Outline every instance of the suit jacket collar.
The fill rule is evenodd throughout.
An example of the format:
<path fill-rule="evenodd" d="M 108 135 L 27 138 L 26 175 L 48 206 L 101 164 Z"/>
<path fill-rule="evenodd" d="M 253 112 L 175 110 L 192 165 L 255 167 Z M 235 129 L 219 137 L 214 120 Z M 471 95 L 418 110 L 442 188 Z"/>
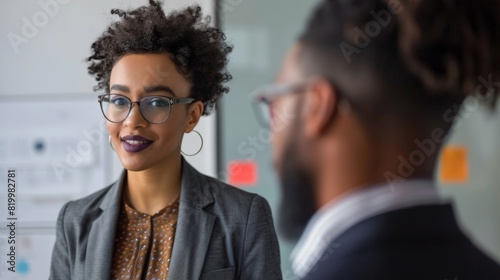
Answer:
<path fill-rule="evenodd" d="M 395 185 L 380 184 L 380 185 L 362 188 L 328 204 L 316 212 L 309 222 L 300 239 L 293 251 L 291 257 L 294 273 L 300 277 L 304 277 L 312 268 L 314 263 L 319 260 L 327 248 L 323 244 L 329 244 L 348 229 L 365 220 L 378 215 L 392 211 L 425 205 L 441 205 L 446 202 L 441 198 L 434 184 L 431 180 L 409 180 Z"/>
<path fill-rule="evenodd" d="M 179 213 L 171 259 L 168 279 L 196 279 L 200 277 L 215 220 L 215 216 L 205 211 L 204 208 L 214 202 L 214 194 L 209 181 L 182 158 L 182 176 Z M 85 279 L 109 279 L 111 275 L 116 229 L 120 211 L 122 190 L 126 177 L 125 169 L 119 179 L 110 188 L 102 200 L 99 206 L 102 211 L 98 217 L 94 219 L 90 231 L 86 251 Z"/>
<path fill-rule="evenodd" d="M 195 169 L 182 157 L 182 178 L 181 191 L 180 202 L 191 206 L 192 208 L 199 209 L 206 207 L 214 202 L 214 197 L 210 185 L 205 176 L 200 173 Z"/>
<path fill-rule="evenodd" d="M 203 209 L 214 202 L 214 194 L 210 184 L 205 177 L 197 171 L 183 159 L 182 166 L 182 181 L 179 213 L 169 271 L 168 279 L 199 279 L 205 262 L 205 257 L 210 241 L 213 228 L 216 217 Z"/>
<path fill-rule="evenodd" d="M 101 212 L 96 214 L 92 223 L 87 243 L 85 258 L 85 279 L 110 279 L 112 266 L 116 228 L 119 217 L 121 201 L 122 186 L 127 173 L 123 171 L 118 181 L 112 184 L 100 204 Z"/>
<path fill-rule="evenodd" d="M 180 201 L 190 205 L 194 208 L 202 208 L 214 202 L 214 198 L 209 187 L 210 186 L 205 177 L 195 169 L 182 157 L 181 159 L 182 163 L 182 176 Z M 122 190 L 126 179 L 127 174 L 126 170 L 123 170 L 119 178 L 111 187 L 100 204 L 100 208 L 104 210 L 115 207 L 117 203 L 120 207 Z"/>

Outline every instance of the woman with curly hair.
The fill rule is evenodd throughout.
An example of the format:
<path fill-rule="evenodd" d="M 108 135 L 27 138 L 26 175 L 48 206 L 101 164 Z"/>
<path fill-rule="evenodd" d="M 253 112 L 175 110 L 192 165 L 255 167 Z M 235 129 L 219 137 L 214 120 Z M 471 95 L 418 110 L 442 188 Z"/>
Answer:
<path fill-rule="evenodd" d="M 184 133 L 192 132 L 201 116 L 208 114 L 222 94 L 229 91 L 225 85 L 232 77 L 226 72 L 227 56 L 231 49 L 226 43 L 223 33 L 203 19 L 200 7 L 194 6 L 166 15 L 158 2 L 151 0 L 149 5 L 129 11 L 111 10 L 121 18 L 111 25 L 93 44 L 88 69 L 98 82 L 95 89 L 106 91 L 98 98 L 110 135 L 110 144 L 117 154 L 125 170 L 117 181 L 106 188 L 79 200 L 69 202 L 64 205 L 58 216 L 56 242 L 52 253 L 51 279 L 281 279 L 279 248 L 269 205 L 265 199 L 257 195 L 248 193 L 201 174 L 183 159 L 180 148 Z"/>

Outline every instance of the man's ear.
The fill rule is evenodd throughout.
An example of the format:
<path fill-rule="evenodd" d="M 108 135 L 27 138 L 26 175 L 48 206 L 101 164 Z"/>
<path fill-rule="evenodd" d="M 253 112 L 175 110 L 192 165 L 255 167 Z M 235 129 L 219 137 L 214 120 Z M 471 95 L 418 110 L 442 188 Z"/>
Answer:
<path fill-rule="evenodd" d="M 315 79 L 310 85 L 304 97 L 304 120 L 306 137 L 316 138 L 325 132 L 332 121 L 338 105 L 338 100 L 336 91 L 330 82 L 324 79 Z"/>
<path fill-rule="evenodd" d="M 188 133 L 192 131 L 199 121 L 202 114 L 204 110 L 204 106 L 202 102 L 201 101 L 197 101 L 189 105 L 188 112 L 188 116 L 185 127 L 184 132 Z"/>

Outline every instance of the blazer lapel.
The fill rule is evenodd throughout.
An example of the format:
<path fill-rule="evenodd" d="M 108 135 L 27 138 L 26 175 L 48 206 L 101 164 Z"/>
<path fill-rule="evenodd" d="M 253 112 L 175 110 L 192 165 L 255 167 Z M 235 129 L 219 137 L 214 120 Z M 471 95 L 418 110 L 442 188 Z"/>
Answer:
<path fill-rule="evenodd" d="M 86 251 L 85 270 L 85 279 L 110 279 L 111 275 L 112 261 L 114 249 L 114 243 L 117 224 L 119 218 L 121 189 L 126 174 L 124 171 L 119 180 L 114 183 L 100 204 L 101 213 L 92 223 L 88 239 Z"/>
<path fill-rule="evenodd" d="M 199 279 L 201 274 L 215 221 L 215 216 L 206 212 L 203 208 L 213 203 L 213 195 L 210 190 L 210 185 L 207 181 L 204 176 L 199 173 L 183 159 L 182 162 L 182 181 L 178 219 L 171 259 L 168 278 L 174 280 Z"/>

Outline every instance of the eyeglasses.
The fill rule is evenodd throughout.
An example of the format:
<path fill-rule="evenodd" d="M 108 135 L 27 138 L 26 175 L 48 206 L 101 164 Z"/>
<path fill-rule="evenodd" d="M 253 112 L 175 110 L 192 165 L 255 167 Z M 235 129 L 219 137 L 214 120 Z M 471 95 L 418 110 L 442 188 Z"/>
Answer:
<path fill-rule="evenodd" d="M 291 84 L 279 85 L 269 85 L 251 93 L 250 97 L 252 100 L 254 112 L 260 124 L 265 127 L 275 127 L 277 119 L 283 120 L 284 118 L 280 116 L 287 114 L 284 112 L 279 112 L 272 106 L 272 102 L 278 98 L 284 95 L 297 93 L 301 93 L 307 90 L 308 84 L 304 82 L 304 83 Z"/>
<path fill-rule="evenodd" d="M 139 111 L 143 118 L 150 123 L 155 124 L 160 124 L 165 122 L 170 116 L 173 105 L 180 104 L 190 104 L 196 100 L 192 98 L 173 98 L 162 96 L 147 96 L 138 101 L 131 101 L 128 97 L 118 94 L 106 94 L 98 96 L 98 101 L 100 104 L 101 110 L 105 118 L 109 121 L 115 123 L 123 122 L 129 115 L 132 109 L 132 106 L 135 102 L 138 106 Z"/>

